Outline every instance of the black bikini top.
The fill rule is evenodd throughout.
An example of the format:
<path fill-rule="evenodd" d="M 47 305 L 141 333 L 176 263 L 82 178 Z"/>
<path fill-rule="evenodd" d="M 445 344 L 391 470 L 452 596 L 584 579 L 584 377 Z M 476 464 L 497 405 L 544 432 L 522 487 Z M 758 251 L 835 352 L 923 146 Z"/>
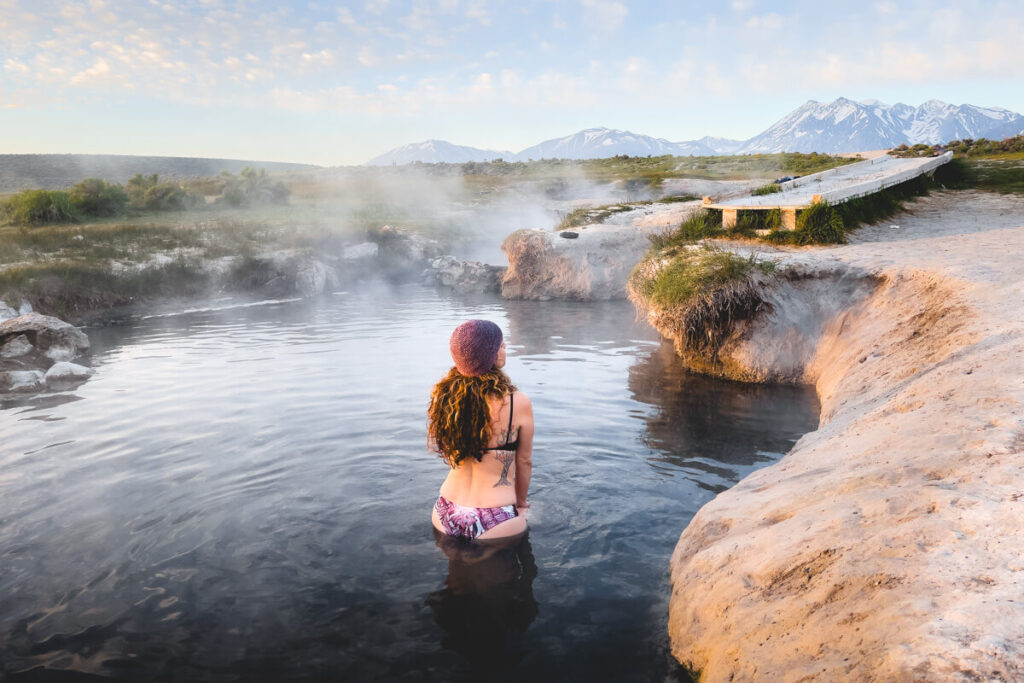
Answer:
<path fill-rule="evenodd" d="M 506 434 L 506 443 L 498 446 L 485 448 L 485 451 L 499 450 L 500 451 L 513 451 L 517 450 L 519 444 L 518 433 L 516 440 L 511 442 L 507 440 L 511 437 L 512 425 L 512 420 L 514 408 L 513 398 L 514 394 L 510 394 L 510 412 L 508 428 Z"/>

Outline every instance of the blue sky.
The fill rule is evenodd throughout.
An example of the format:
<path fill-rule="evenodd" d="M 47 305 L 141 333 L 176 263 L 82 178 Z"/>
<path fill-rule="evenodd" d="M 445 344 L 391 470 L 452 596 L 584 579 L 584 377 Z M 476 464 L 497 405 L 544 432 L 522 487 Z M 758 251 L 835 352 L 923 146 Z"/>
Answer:
<path fill-rule="evenodd" d="M 753 136 L 807 100 L 828 101 L 840 96 L 916 105 L 931 99 L 1024 111 L 1024 2 L 762 2 L 631 2 L 611 0 L 449 0 L 281 3 L 227 0 L 163 2 L 0 0 L 0 153 L 59 152 L 201 156 L 308 162 L 327 165 L 358 164 L 397 145 L 434 138 L 477 147 L 514 150 L 593 126 L 620 128 L 681 142 L 709 135 L 742 139 Z"/>

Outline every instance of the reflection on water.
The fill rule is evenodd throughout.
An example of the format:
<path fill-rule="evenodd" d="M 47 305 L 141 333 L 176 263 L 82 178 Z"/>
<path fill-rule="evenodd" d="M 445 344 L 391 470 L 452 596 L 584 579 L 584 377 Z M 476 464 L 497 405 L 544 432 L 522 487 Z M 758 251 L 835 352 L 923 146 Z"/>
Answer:
<path fill-rule="evenodd" d="M 791 436 L 815 429 L 818 404 L 816 396 L 805 387 L 775 386 L 728 382 L 686 372 L 681 366 L 670 342 L 663 340 L 657 349 L 629 369 L 629 387 L 634 399 L 656 407 L 656 411 L 645 418 L 646 430 L 644 441 L 653 451 L 649 459 L 653 467 L 668 471 L 663 465 L 720 477 L 721 483 L 696 475 L 693 482 L 716 493 L 726 488 L 758 465 L 774 460 L 792 446 Z M 746 447 L 755 442 L 758 448 Z"/>
<path fill-rule="evenodd" d="M 435 530 L 434 536 L 438 546 L 448 558 L 448 573 L 444 588 L 429 595 L 425 603 L 432 609 L 436 621 L 443 630 L 442 646 L 460 653 L 470 664 L 475 677 L 490 678 L 514 665 L 526 653 L 517 637 L 524 633 L 539 612 L 532 588 L 538 572 L 528 535 L 510 540 L 487 543 L 468 543 L 460 539 L 446 536 Z"/>
<path fill-rule="evenodd" d="M 234 309 L 222 302 L 202 310 L 91 329 L 93 378 L 72 391 L 16 399 L 0 408 L 0 680 L 36 680 L 73 673 L 105 679 L 225 681 L 318 679 L 408 681 L 479 680 L 487 660 L 504 662 L 492 674 L 499 680 L 663 680 L 682 674 L 668 654 L 669 555 L 687 521 L 718 491 L 783 453 L 817 421 L 813 392 L 783 387 L 755 387 L 694 377 L 679 371 L 668 348 L 626 302 L 506 302 L 494 297 L 448 297 L 420 287 L 380 288 L 313 300 Z M 536 425 L 529 540 L 488 556 L 456 551 L 435 541 L 429 516 L 446 468 L 426 447 L 425 409 L 430 388 L 449 368 L 448 334 L 467 317 L 495 319 L 509 334 L 508 374 L 533 401 Z"/>

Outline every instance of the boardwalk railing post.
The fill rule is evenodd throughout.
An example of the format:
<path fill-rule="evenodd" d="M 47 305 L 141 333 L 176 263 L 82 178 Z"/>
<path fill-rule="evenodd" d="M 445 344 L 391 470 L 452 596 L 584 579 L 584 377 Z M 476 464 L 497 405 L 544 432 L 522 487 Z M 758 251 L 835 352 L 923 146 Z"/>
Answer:
<path fill-rule="evenodd" d="M 791 208 L 787 209 L 785 208 L 781 210 L 781 228 L 787 230 L 796 230 L 796 209 Z"/>

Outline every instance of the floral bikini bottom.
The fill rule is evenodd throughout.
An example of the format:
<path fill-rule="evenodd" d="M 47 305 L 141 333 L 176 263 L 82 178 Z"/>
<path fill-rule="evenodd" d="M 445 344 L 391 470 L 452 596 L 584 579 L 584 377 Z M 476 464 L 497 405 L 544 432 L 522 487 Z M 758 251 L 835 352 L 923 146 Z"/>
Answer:
<path fill-rule="evenodd" d="M 514 505 L 489 508 L 478 508 L 459 505 L 439 496 L 435 506 L 438 516 L 447 535 L 460 537 L 471 540 L 483 533 L 503 522 L 517 517 L 518 513 Z"/>

